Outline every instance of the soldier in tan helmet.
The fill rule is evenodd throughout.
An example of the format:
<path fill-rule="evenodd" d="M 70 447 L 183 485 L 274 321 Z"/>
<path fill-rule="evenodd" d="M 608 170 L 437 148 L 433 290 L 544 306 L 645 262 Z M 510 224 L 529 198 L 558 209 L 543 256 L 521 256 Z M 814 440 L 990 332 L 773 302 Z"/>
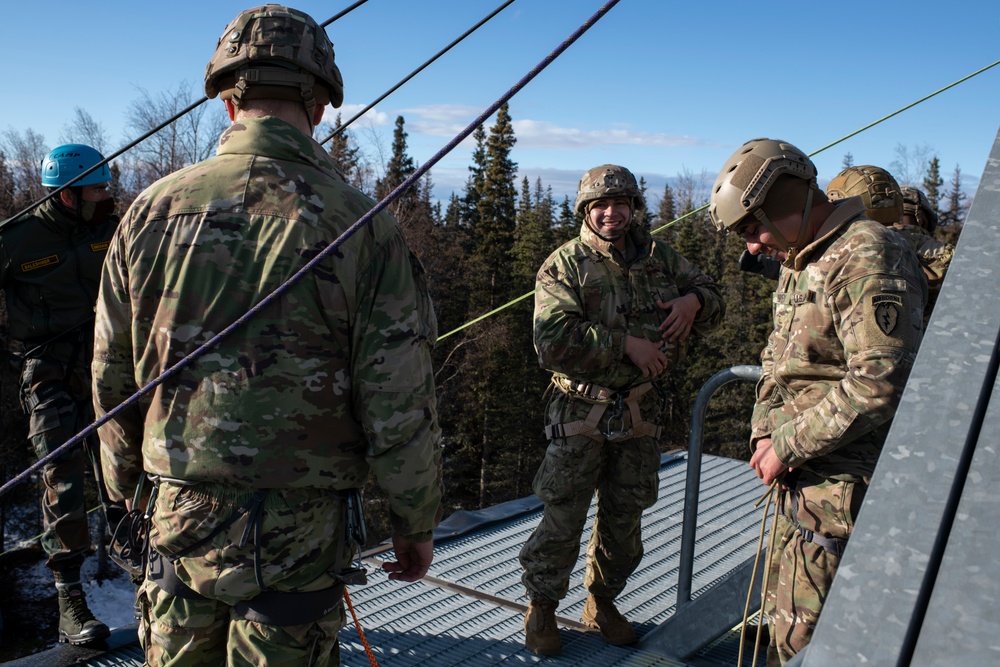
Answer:
<path fill-rule="evenodd" d="M 936 224 L 936 216 L 923 193 L 914 188 L 901 188 L 893 176 L 884 169 L 869 165 L 847 167 L 831 181 L 827 188 L 827 195 L 832 201 L 854 196 L 860 196 L 865 206 L 868 217 L 890 227 L 904 237 L 918 257 L 928 283 L 928 296 L 923 319 L 926 328 L 954 253 L 954 246 L 935 238 L 931 235 Z"/>
<path fill-rule="evenodd" d="M 579 555 L 583 530 L 594 493 L 598 494 L 597 514 L 587 553 L 585 585 L 589 591 L 581 621 L 598 629 L 610 645 L 632 644 L 637 634 L 613 603 L 642 558 L 641 515 L 657 498 L 664 392 L 659 384 L 684 354 L 690 334 L 705 335 L 719 326 L 725 306 L 716 284 L 682 256 L 633 221 L 646 204 L 633 173 L 621 166 L 608 164 L 587 170 L 580 182 L 574 211 L 582 218 L 580 235 L 561 246 L 542 264 L 535 282 L 534 343 L 541 367 L 553 372 L 551 397 L 546 408 L 548 448 L 534 481 L 534 492 L 546 503 L 542 520 L 519 554 L 530 604 L 525 618 L 526 648 L 539 655 L 561 654 L 561 641 L 555 618 L 556 605 L 568 594 L 569 580 Z"/>
<path fill-rule="evenodd" d="M 768 665 L 784 664 L 808 644 L 852 529 L 919 345 L 926 283 L 915 255 L 901 236 L 867 217 L 860 197 L 833 202 L 817 187 L 815 166 L 799 148 L 781 140 L 755 139 L 736 150 L 720 171 L 711 194 L 710 215 L 718 230 L 741 234 L 750 253 L 765 255 L 783 263 L 773 298 L 774 328 L 761 355 L 763 371 L 752 416 L 751 465 L 765 485 L 779 479 L 779 519 L 769 555 L 770 574 L 765 607 L 770 639 Z"/>

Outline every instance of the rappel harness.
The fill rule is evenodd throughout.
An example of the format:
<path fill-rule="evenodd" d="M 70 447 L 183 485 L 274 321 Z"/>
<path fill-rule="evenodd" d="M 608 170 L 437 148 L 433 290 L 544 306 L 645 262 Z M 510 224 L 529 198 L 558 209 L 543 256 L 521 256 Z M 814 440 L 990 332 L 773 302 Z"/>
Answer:
<path fill-rule="evenodd" d="M 165 481 L 189 486 L 191 482 L 151 475 L 153 488 L 145 510 L 138 510 L 145 474 L 137 486 L 133 507 L 116 527 L 109 549 L 110 557 L 134 577 L 145 576 L 168 594 L 182 599 L 195 600 L 207 598 L 191 588 L 178 577 L 175 565 L 178 560 L 206 544 L 245 516 L 247 523 L 238 545 L 244 549 L 252 533 L 254 537 L 254 574 L 260 593 L 251 599 L 233 604 L 234 613 L 248 621 L 276 626 L 300 625 L 318 620 L 333 611 L 343 598 L 346 585 L 365 585 L 368 577 L 359 557 L 367 535 L 363 514 L 360 490 L 332 491 L 333 495 L 344 500 L 346 507 L 346 528 L 348 537 L 357 547 L 357 560 L 353 567 L 328 574 L 336 579 L 337 583 L 325 589 L 304 592 L 271 590 L 264 586 L 260 552 L 264 502 L 269 490 L 259 489 L 227 518 L 201 539 L 168 557 L 149 546 L 148 539 L 149 523 L 160 484 Z"/>
<path fill-rule="evenodd" d="M 654 387 L 663 397 L 664 393 L 660 387 L 652 382 L 647 382 L 625 390 L 617 391 L 591 383 L 581 382 L 557 375 L 552 377 L 552 385 L 567 395 L 592 404 L 592 408 L 585 419 L 571 422 L 545 426 L 545 436 L 550 439 L 583 435 L 599 442 L 614 442 L 639 437 L 648 436 L 659 438 L 663 428 L 655 423 L 642 420 L 638 399 Z M 624 429 L 624 410 L 627 406 L 631 419 L 631 428 Z M 599 428 L 601 421 L 610 406 L 611 411 L 606 420 L 604 429 Z"/>

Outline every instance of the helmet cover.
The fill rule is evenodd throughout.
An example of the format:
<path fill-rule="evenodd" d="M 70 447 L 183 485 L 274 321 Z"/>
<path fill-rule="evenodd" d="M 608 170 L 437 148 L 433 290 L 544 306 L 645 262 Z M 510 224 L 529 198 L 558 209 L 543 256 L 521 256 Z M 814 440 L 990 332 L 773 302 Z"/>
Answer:
<path fill-rule="evenodd" d="M 574 210 L 576 214 L 583 215 L 586 211 L 586 204 L 592 201 L 608 198 L 629 198 L 634 213 L 646 209 L 646 204 L 635 176 L 626 168 L 618 165 L 606 164 L 588 170 L 580 180 Z"/>
<path fill-rule="evenodd" d="M 343 101 L 343 80 L 335 61 L 333 46 L 324 30 L 308 14 L 282 5 L 270 4 L 243 11 L 228 25 L 218 41 L 216 50 L 205 70 L 205 91 L 209 99 L 221 94 L 223 99 L 233 98 L 238 107 L 240 100 L 264 97 L 304 101 L 310 113 L 314 104 L 340 106 Z"/>

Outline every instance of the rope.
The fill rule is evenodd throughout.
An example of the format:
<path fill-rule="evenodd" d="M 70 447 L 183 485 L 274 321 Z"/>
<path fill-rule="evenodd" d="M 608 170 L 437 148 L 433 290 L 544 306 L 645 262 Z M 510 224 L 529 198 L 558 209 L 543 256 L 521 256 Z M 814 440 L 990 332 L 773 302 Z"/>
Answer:
<path fill-rule="evenodd" d="M 775 556 L 774 551 L 777 523 L 781 502 L 775 502 L 771 531 L 769 538 L 768 555 L 769 562 Z M 761 608 L 758 629 L 765 619 L 764 610 L 768 586 L 770 578 L 771 568 L 769 563 L 765 573 L 761 591 Z M 752 660 L 752 667 L 754 667 L 756 663 L 760 643 L 758 640 L 755 644 L 755 648 Z M 781 498 L 782 490 L 778 490 L 779 499 Z M 773 632 L 774 628 L 769 626 L 769 631 Z"/>
<path fill-rule="evenodd" d="M 516 0 L 508 0 L 500 6 L 417 68 L 384 93 L 361 110 L 344 123 L 326 138 L 319 142 L 321 145 L 326 143 L 345 130 L 350 125 L 378 104 L 451 49 L 515 1 Z"/>
<path fill-rule="evenodd" d="M 359 0 L 337 14 L 336 14 L 326 21 L 319 25 L 325 29 L 331 24 L 367 2 L 369 0 Z"/>
<path fill-rule="evenodd" d="M 156 388 L 179 373 L 215 347 L 218 343 L 246 323 L 315 269 L 319 264 L 331 256 L 355 233 L 403 193 L 413 186 L 434 165 L 457 146 L 549 65 L 621 0 L 610 0 L 499 98 L 425 163 L 419 167 L 396 188 L 287 280 L 231 324 L 169 368 L 92 424 L 18 475 L 0 487 L 0 497 L 50 461 L 81 442 L 100 427 L 133 405 Z"/>
<path fill-rule="evenodd" d="M 346 586 L 344 588 L 343 595 L 358 632 L 359 637 L 363 645 L 366 654 L 372 667 L 378 667 L 378 663 L 368 642 L 353 605 Z"/>
<path fill-rule="evenodd" d="M 777 483 L 776 479 L 769 486 L 765 496 L 756 502 L 754 508 L 758 507 L 761 501 L 766 498 L 767 502 L 763 510 L 758 541 L 758 547 L 751 574 L 749 587 L 747 593 L 742 623 L 740 627 L 740 636 L 737 667 L 742 667 L 747 626 L 754 583 L 756 580 L 760 558 L 762 552 L 768 512 L 774 495 L 773 491 Z M 760 627 L 763 620 L 763 612 L 761 612 L 755 643 L 759 644 Z M 756 650 L 751 667 L 756 663 Z M 768 559 L 772 554 L 768 552 Z"/>
<path fill-rule="evenodd" d="M 0 229 L 13 220 L 18 218 L 39 206 L 74 184 L 113 160 L 195 109 L 209 99 L 205 95 L 173 116 L 142 135 L 125 146 L 57 188 L 53 190 L 26 208 L 0 223 Z M 320 25 L 324 28 L 369 0 L 359 0 Z"/>

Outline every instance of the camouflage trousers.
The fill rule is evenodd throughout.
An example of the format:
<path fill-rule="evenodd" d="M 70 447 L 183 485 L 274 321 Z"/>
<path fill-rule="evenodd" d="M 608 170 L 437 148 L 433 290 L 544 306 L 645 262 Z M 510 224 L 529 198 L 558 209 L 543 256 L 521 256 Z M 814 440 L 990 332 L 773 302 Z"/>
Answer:
<path fill-rule="evenodd" d="M 520 560 L 523 570 L 522 580 L 531 599 L 561 600 L 568 592 L 570 577 L 579 555 L 582 534 L 594 492 L 598 494 L 597 511 L 587 551 L 585 586 L 595 596 L 615 598 L 624 590 L 628 578 L 635 570 L 642 558 L 641 513 L 656 502 L 658 489 L 659 443 L 651 436 L 613 442 L 602 442 L 580 435 L 551 440 L 533 483 L 533 490 L 544 503 L 543 519 L 520 551 Z M 556 391 L 548 406 L 548 424 L 567 423 L 586 418 L 592 405 Z M 655 401 L 643 402 L 643 419 L 658 418 Z M 624 431 L 631 427 L 626 409 Z"/>
<path fill-rule="evenodd" d="M 54 360 L 42 358 L 25 359 L 20 381 L 20 401 L 29 421 L 28 438 L 37 457 L 41 459 L 65 443 L 93 420 L 89 376 L 78 368 L 68 374 L 66 365 Z M 40 470 L 45 488 L 41 500 L 44 531 L 40 542 L 48 557 L 47 564 L 51 569 L 78 568 L 92 548 L 85 506 L 84 479 L 88 463 L 92 464 L 89 450 L 90 444 L 75 447 L 52 460 Z"/>
<path fill-rule="evenodd" d="M 784 665 L 809 643 L 840 562 L 840 556 L 805 538 L 797 526 L 826 537 L 848 539 L 867 487 L 863 482 L 850 482 L 818 478 L 800 480 L 796 488 L 785 491 L 775 531 L 774 549 L 768 560 L 769 581 L 765 604 L 770 640 L 767 663 L 769 667 Z M 792 503 L 792 494 L 796 495 L 797 503 Z M 793 517 L 792 510 L 797 507 L 797 514 Z"/>
<path fill-rule="evenodd" d="M 338 630 L 343 626 L 345 615 L 342 601 L 326 615 L 313 622 L 280 626 L 248 621 L 234 610 L 233 604 L 254 598 L 261 592 L 254 569 L 258 569 L 267 590 L 308 592 L 327 589 L 337 583 L 333 574 L 349 566 L 353 546 L 346 541 L 345 501 L 331 492 L 312 489 L 268 490 L 262 505 L 262 519 L 255 530 L 246 514 L 190 553 L 174 560 L 178 579 L 203 597 L 195 599 L 172 595 L 147 578 L 139 589 L 140 641 L 149 667 L 211 667 L 245 665 L 328 667 L 339 665 Z M 150 545 L 168 558 L 200 541 L 251 499 L 254 490 L 216 484 L 183 485 L 164 483 L 159 488 L 150 528 Z M 239 546 L 246 532 L 245 546 Z"/>

